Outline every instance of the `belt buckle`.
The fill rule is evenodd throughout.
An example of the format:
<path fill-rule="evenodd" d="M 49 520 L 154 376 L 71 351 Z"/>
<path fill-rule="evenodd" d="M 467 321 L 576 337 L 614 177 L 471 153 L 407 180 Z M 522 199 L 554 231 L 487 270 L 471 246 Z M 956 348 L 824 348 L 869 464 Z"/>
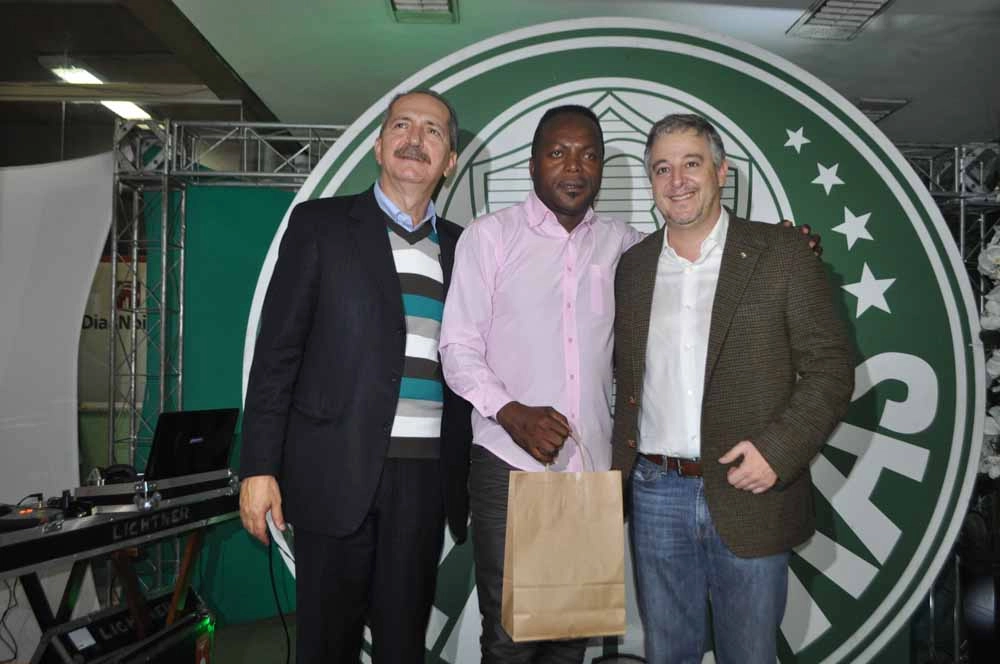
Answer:
<path fill-rule="evenodd" d="M 688 459 L 684 459 L 679 457 L 675 457 L 676 461 L 676 471 L 679 477 L 685 478 L 690 477 L 698 477 L 695 475 L 689 475 L 684 472 L 683 467 L 683 463 L 697 463 L 699 460 L 699 458 Z"/>

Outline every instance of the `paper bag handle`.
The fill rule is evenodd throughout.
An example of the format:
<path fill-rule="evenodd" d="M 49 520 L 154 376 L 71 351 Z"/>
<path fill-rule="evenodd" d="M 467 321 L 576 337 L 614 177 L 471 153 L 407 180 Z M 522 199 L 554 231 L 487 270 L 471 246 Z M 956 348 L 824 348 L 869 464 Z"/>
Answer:
<path fill-rule="evenodd" d="M 573 440 L 573 441 L 581 452 L 581 455 L 584 460 L 583 467 L 584 472 L 588 470 L 587 463 L 589 460 L 590 471 L 594 471 L 595 467 L 591 453 L 587 447 L 579 438 L 575 431 L 571 428 L 570 434 L 567 438 L 567 440 Z M 549 463 L 544 466 L 545 471 L 548 471 L 552 463 Z"/>

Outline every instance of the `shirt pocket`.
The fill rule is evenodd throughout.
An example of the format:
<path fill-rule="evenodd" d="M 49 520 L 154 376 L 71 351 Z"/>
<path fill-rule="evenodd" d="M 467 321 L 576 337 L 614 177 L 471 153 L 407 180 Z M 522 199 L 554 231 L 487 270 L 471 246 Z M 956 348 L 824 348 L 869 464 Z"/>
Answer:
<path fill-rule="evenodd" d="M 610 266 L 591 264 L 589 268 L 590 288 L 590 309 L 593 314 L 604 316 L 612 315 L 614 311 L 614 302 L 613 281 Z"/>

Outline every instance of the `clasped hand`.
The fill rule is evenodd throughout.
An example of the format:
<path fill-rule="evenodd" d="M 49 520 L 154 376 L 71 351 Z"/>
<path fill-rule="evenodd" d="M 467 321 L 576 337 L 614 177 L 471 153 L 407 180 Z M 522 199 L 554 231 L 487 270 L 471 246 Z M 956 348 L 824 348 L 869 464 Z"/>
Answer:
<path fill-rule="evenodd" d="M 717 461 L 722 464 L 734 464 L 727 472 L 727 479 L 732 486 L 738 489 L 749 491 L 755 494 L 761 494 L 773 487 L 777 481 L 777 475 L 755 445 L 749 439 L 739 442 Z"/>
<path fill-rule="evenodd" d="M 570 425 L 566 417 L 554 408 L 547 406 L 530 407 L 513 400 L 498 411 L 495 419 L 504 428 L 514 441 L 534 458 L 544 464 L 552 464 L 570 433 Z"/>

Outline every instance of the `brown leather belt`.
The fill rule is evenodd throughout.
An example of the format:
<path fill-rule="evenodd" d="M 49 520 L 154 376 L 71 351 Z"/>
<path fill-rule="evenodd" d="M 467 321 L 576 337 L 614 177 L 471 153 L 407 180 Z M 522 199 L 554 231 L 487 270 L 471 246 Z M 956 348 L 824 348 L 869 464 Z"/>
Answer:
<path fill-rule="evenodd" d="M 700 460 L 675 457 L 656 454 L 648 454 L 639 452 L 639 454 L 651 462 L 668 470 L 673 470 L 683 477 L 702 477 L 702 470 Z"/>

